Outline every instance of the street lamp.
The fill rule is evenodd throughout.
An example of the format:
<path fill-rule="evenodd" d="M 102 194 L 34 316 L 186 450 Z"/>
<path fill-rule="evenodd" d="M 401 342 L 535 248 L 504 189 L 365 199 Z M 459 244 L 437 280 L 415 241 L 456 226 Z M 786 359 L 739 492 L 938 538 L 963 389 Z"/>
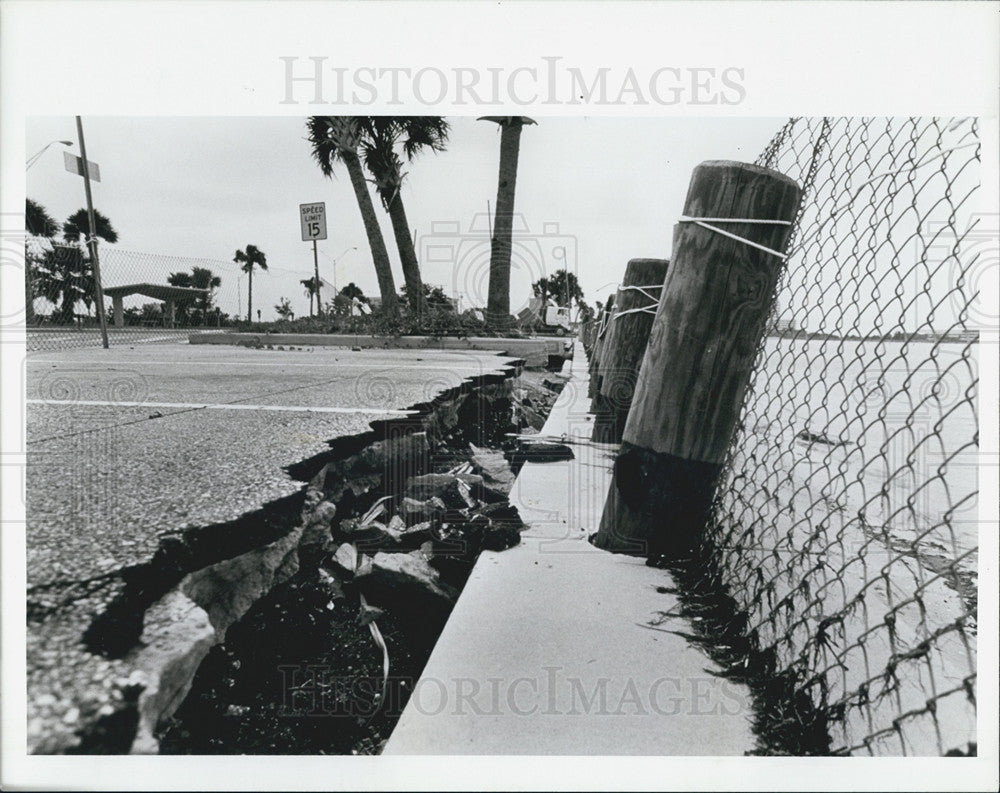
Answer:
<path fill-rule="evenodd" d="M 338 256 L 331 258 L 326 253 L 322 254 L 327 258 L 331 260 L 333 267 L 333 286 L 335 290 L 335 294 L 339 294 L 339 291 L 337 287 L 336 268 L 337 262 L 347 253 L 353 250 L 357 250 L 357 246 L 351 246 L 342 251 Z"/>
<path fill-rule="evenodd" d="M 48 148 L 57 143 L 68 147 L 73 145 L 73 141 L 63 140 L 53 140 L 47 144 L 38 152 L 26 161 L 26 170 L 30 169 L 40 158 Z"/>

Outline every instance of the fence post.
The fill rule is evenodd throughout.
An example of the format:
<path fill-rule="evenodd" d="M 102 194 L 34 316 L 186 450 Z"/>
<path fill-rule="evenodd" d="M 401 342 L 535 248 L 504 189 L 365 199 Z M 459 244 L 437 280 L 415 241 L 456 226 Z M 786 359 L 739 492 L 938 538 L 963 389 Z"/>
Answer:
<path fill-rule="evenodd" d="M 592 399 L 598 394 L 599 381 L 598 374 L 603 353 L 607 327 L 614 313 L 615 292 L 611 292 L 599 316 L 592 351 L 589 362 L 589 372 L 590 378 L 588 386 L 588 397 Z"/>
<path fill-rule="evenodd" d="M 615 297 L 615 313 L 606 333 L 605 341 L 597 375 L 598 381 L 597 392 L 592 399 L 591 412 L 596 415 L 591 439 L 599 442 L 620 443 L 654 316 L 668 267 L 668 259 L 636 258 L 628 262 L 622 284 Z"/>
<path fill-rule="evenodd" d="M 670 269 L 649 338 L 598 533 L 590 538 L 598 548 L 646 556 L 651 565 L 686 554 L 696 544 L 707 521 L 714 490 L 740 410 L 756 352 L 766 329 L 787 244 L 801 195 L 795 181 L 777 172 L 754 165 L 725 161 L 708 161 L 694 169 L 684 208 L 685 218 L 675 226 Z M 779 222 L 732 222 L 736 219 Z"/>

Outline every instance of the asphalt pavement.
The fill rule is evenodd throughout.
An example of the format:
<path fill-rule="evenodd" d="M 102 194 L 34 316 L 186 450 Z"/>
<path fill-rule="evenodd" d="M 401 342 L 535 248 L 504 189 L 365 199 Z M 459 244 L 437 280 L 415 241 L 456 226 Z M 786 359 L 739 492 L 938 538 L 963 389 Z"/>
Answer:
<path fill-rule="evenodd" d="M 162 533 L 229 520 L 301 488 L 282 468 L 328 449 L 328 440 L 366 431 L 371 420 L 397 415 L 472 376 L 498 370 L 508 359 L 474 352 L 314 349 L 286 351 L 175 344 L 121 347 L 30 354 L 26 370 L 28 585 L 90 578 L 148 559 Z"/>
<path fill-rule="evenodd" d="M 127 586 L 145 586 L 155 552 L 184 530 L 205 528 L 205 541 L 225 543 L 230 535 L 263 524 L 259 509 L 302 488 L 284 469 L 329 449 L 331 440 L 369 431 L 371 421 L 399 415 L 471 377 L 499 371 L 512 359 L 485 352 L 372 350 L 354 352 L 345 348 L 256 349 L 163 342 L 28 353 L 25 366 L 26 416 L 27 679 L 29 752 L 128 751 L 128 742 L 116 745 L 116 729 L 100 727 L 126 719 L 138 660 L 94 652 L 85 634 L 120 601 Z M 203 637 L 164 639 L 168 645 L 156 663 L 175 676 L 185 663 L 197 663 Z M 100 744 L 77 746 L 83 734 L 99 737 Z"/>

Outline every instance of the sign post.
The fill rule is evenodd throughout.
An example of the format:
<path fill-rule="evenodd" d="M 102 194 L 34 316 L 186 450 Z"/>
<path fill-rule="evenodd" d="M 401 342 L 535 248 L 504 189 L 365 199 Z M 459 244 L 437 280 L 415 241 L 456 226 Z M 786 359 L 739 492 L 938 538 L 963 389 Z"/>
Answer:
<path fill-rule="evenodd" d="M 88 218 L 89 231 L 87 240 L 90 250 L 95 288 L 98 317 L 101 331 L 103 348 L 108 349 L 109 345 L 105 312 L 104 297 L 98 253 L 96 228 L 91 189 L 91 166 L 97 166 L 87 160 L 81 117 L 76 115 L 76 123 L 81 153 L 80 162 L 80 173 L 84 179 Z M 99 182 L 99 170 L 95 176 Z"/>
<path fill-rule="evenodd" d="M 314 257 L 314 281 L 317 308 L 316 315 L 321 316 L 320 281 L 318 269 L 318 258 L 317 241 L 327 239 L 327 230 L 325 208 L 325 202 L 307 204 L 300 204 L 300 218 L 302 241 L 312 241 Z"/>

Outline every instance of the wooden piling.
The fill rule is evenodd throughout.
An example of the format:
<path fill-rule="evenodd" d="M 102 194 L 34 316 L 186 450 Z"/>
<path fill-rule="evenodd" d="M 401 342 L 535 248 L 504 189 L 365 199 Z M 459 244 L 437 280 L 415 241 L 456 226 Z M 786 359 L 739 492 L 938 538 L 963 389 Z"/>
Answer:
<path fill-rule="evenodd" d="M 684 208 L 686 218 L 714 218 L 703 221 L 726 234 L 687 221 L 676 224 L 671 262 L 640 370 L 599 531 L 590 538 L 596 546 L 613 551 L 647 556 L 652 565 L 685 555 L 697 544 L 708 519 L 714 490 L 737 421 L 759 343 L 765 332 L 784 258 L 753 245 L 783 253 L 791 232 L 791 225 L 730 221 L 737 219 L 793 221 L 801 193 L 795 181 L 770 169 L 737 162 L 709 161 L 694 169 Z"/>
<path fill-rule="evenodd" d="M 636 258 L 628 262 L 622 284 L 616 295 L 614 316 L 607 330 L 599 368 L 597 373 L 598 383 L 591 405 L 591 412 L 595 414 L 592 440 L 609 443 L 620 443 L 650 331 L 668 266 L 668 259 Z"/>
<path fill-rule="evenodd" d="M 579 337 L 588 358 L 591 354 L 594 336 L 594 332 L 595 320 L 591 319 L 583 322 L 580 331 Z"/>
<path fill-rule="evenodd" d="M 593 399 L 598 392 L 600 382 L 599 377 L 600 363 L 602 359 L 607 331 L 615 310 L 614 303 L 616 294 L 612 292 L 607 299 L 600 315 L 593 350 L 589 363 L 589 372 L 588 397 Z"/>

